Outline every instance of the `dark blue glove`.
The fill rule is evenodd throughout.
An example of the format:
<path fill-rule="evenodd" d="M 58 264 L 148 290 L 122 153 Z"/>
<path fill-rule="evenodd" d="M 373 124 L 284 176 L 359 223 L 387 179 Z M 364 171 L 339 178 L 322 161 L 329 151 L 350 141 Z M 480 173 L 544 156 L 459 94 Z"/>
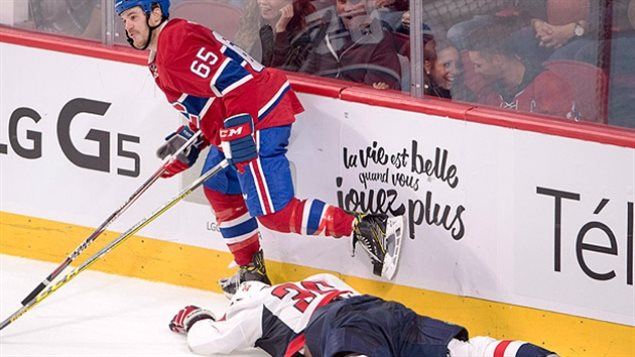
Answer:
<path fill-rule="evenodd" d="M 165 178 L 170 177 L 185 170 L 193 165 L 197 159 L 202 149 L 204 149 L 207 144 L 200 136 L 192 145 L 184 150 L 171 162 L 167 165 L 162 175 Z M 187 126 L 181 126 L 173 133 L 172 133 L 165 138 L 166 142 L 157 150 L 157 156 L 162 159 L 177 152 L 195 133 Z"/>
<path fill-rule="evenodd" d="M 224 128 L 219 131 L 221 146 L 225 156 L 228 160 L 230 164 L 234 165 L 240 173 L 244 173 L 244 167 L 257 158 L 258 155 L 256 145 L 253 137 L 254 125 L 252 117 L 248 114 L 239 114 L 224 120 Z"/>

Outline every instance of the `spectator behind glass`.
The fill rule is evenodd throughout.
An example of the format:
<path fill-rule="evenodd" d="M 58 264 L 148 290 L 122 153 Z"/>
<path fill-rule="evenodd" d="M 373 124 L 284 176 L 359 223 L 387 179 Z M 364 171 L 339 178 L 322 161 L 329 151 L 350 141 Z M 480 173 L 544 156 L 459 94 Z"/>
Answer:
<path fill-rule="evenodd" d="M 435 38 L 428 41 L 424 41 L 424 69 L 425 73 L 424 80 L 424 94 L 449 99 L 453 99 L 453 88 L 455 88 L 455 83 L 459 80 L 462 73 L 462 67 L 457 49 L 446 39 L 441 36 L 435 36 Z"/>
<path fill-rule="evenodd" d="M 591 0 L 575 0 L 582 9 L 564 8 L 564 3 L 553 0 L 549 0 L 548 18 L 559 17 L 566 20 L 571 20 L 571 13 L 581 15 L 587 14 L 584 19 L 573 24 L 569 22 L 565 25 L 559 27 L 560 32 L 554 32 L 561 40 L 552 47 L 548 57 L 548 61 L 573 60 L 586 63 L 602 68 L 609 76 L 608 101 L 608 124 L 635 128 L 635 120 L 632 115 L 635 110 L 635 30 L 628 17 L 628 7 L 635 3 L 633 0 L 614 0 L 608 4 L 607 8 L 600 7 L 599 2 Z M 565 3 L 575 1 L 570 0 Z"/>
<path fill-rule="evenodd" d="M 315 49 L 309 54 L 301 71 L 321 76 L 346 80 L 359 83 L 364 83 L 380 89 L 392 89 L 399 90 L 401 86 L 401 67 L 397 52 L 396 42 L 391 32 L 383 26 L 381 20 L 370 15 L 374 12 L 374 0 L 336 0 L 336 19 L 333 19 L 327 31 L 313 31 L 311 35 L 312 43 L 316 44 Z"/>
<path fill-rule="evenodd" d="M 510 49 L 509 42 L 509 28 L 498 24 L 479 26 L 471 32 L 466 41 L 469 59 L 473 64 L 475 73 L 482 76 L 488 81 L 488 85 L 477 93 L 476 102 L 515 111 L 530 112 L 563 117 L 568 117 L 573 108 L 574 98 L 573 89 L 557 75 L 541 66 L 526 60 Z"/>
<path fill-rule="evenodd" d="M 395 32 L 410 36 L 409 35 L 410 33 L 410 11 L 408 10 L 402 13 L 401 17 L 400 22 L 395 30 Z"/>
<path fill-rule="evenodd" d="M 375 0 L 375 7 L 379 17 L 385 25 L 387 25 L 392 31 L 396 31 L 401 24 L 402 20 L 402 16 L 404 12 L 409 10 L 409 0 Z"/>
<path fill-rule="evenodd" d="M 477 27 L 500 22 L 503 18 L 512 26 L 513 33 L 510 39 L 510 44 L 524 59 L 540 62 L 545 61 L 559 49 L 578 38 L 593 35 L 597 36 L 597 30 L 593 31 L 590 27 L 590 14 L 599 12 L 599 2 L 595 0 L 534 0 L 530 1 L 510 0 L 494 13 L 478 15 L 471 19 L 452 26 L 448 31 L 448 37 L 460 51 L 465 47 L 465 40 L 470 31 Z"/>
<path fill-rule="evenodd" d="M 29 20 L 15 25 L 17 27 L 33 29 L 40 31 L 98 40 L 101 36 L 101 0 L 29 0 Z"/>
<path fill-rule="evenodd" d="M 567 45 L 578 38 L 592 36 L 597 38 L 597 31 L 590 31 L 588 18 L 591 9 L 597 13 L 599 6 L 599 1 L 593 0 L 547 0 L 534 2 L 530 1 L 518 1 L 517 8 L 521 19 L 530 25 L 520 30 L 512 36 L 512 41 L 521 46 L 517 49 L 526 57 L 533 56 L 536 61 L 543 61 L 554 55 L 557 50 Z"/>
<path fill-rule="evenodd" d="M 263 65 L 293 71 L 297 71 L 304 61 L 307 52 L 305 48 L 309 40 L 308 34 L 303 31 L 306 27 L 305 17 L 315 11 L 315 7 L 307 0 L 254 0 L 249 3 L 245 9 L 244 15 L 241 21 L 236 39 L 238 45 L 246 47 L 251 55 L 258 59 Z"/>
<path fill-rule="evenodd" d="M 584 26 L 578 29 L 579 36 L 575 36 L 570 42 L 555 51 L 549 60 L 568 59 L 579 60 L 602 67 L 601 58 L 598 48 L 605 48 L 609 50 L 613 46 L 611 54 L 611 64 L 607 66 L 610 70 L 622 73 L 635 71 L 634 58 L 635 60 L 635 26 L 629 18 L 629 5 L 632 9 L 630 11 L 635 13 L 635 0 L 613 0 L 611 4 L 611 17 L 610 36 L 606 36 L 606 39 L 599 39 L 603 35 L 599 33 L 602 27 L 608 28 L 607 19 L 602 15 L 610 9 L 601 9 L 597 6 L 592 6 L 587 21 L 579 22 Z M 635 16 L 635 14 L 631 13 L 630 16 Z"/>

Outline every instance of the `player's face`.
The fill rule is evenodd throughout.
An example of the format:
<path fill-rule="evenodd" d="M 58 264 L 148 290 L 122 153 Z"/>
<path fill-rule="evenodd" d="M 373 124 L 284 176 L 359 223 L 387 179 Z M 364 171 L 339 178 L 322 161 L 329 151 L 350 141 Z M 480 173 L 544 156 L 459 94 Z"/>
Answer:
<path fill-rule="evenodd" d="M 453 47 L 447 47 L 437 53 L 437 59 L 431 72 L 432 77 L 437 84 L 443 88 L 447 89 L 451 89 L 454 81 L 459 72 L 459 58 L 458 51 Z"/>
<path fill-rule="evenodd" d="M 125 11 L 121 14 L 121 18 L 124 24 L 124 28 L 129 36 L 133 41 L 132 46 L 138 49 L 143 48 L 149 39 L 150 30 L 147 21 L 146 13 L 139 7 L 135 7 Z"/>
<path fill-rule="evenodd" d="M 277 19 L 280 15 L 280 11 L 283 7 L 292 2 L 291 0 L 258 0 L 258 3 L 260 10 L 261 15 L 263 19 L 268 20 L 273 20 Z"/>

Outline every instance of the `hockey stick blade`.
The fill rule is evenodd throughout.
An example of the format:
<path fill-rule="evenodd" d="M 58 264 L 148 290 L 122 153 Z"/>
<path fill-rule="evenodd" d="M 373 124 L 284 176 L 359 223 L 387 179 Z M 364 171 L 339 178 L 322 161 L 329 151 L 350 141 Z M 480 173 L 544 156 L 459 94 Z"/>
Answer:
<path fill-rule="evenodd" d="M 392 280 L 397 270 L 400 258 L 401 248 L 405 222 L 404 216 L 394 217 L 388 218 L 386 225 L 386 233 L 385 244 L 386 250 L 381 275 L 388 280 Z"/>
<path fill-rule="evenodd" d="M 32 300 L 45 288 L 90 245 L 105 231 L 108 226 L 122 214 L 144 193 L 148 190 L 151 185 L 158 180 L 165 170 L 168 164 L 193 143 L 201 134 L 200 129 L 182 146 L 173 154 L 164 159 L 162 164 L 128 199 L 121 207 L 114 212 L 87 238 L 48 276 L 30 293 L 20 302 L 24 307 L 28 302 Z"/>
<path fill-rule="evenodd" d="M 88 268 L 96 261 L 139 231 L 188 195 L 201 185 L 205 181 L 218 173 L 229 165 L 228 160 L 224 160 L 204 173 L 176 196 L 153 212 L 151 216 L 143 219 L 121 235 L 85 261 L 85 262 L 70 272 L 61 279 L 52 285 L 28 302 L 0 324 L 0 331 L 8 325 L 16 320 L 36 305 L 75 277 L 80 273 Z"/>

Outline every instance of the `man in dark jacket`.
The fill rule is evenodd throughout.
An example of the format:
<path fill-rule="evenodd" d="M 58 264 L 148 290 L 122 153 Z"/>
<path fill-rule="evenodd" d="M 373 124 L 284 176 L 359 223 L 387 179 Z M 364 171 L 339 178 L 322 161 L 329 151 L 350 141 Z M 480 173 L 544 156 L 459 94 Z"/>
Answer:
<path fill-rule="evenodd" d="M 371 15 L 376 6 L 374 0 L 336 0 L 335 11 L 336 18 L 331 22 L 327 31 L 316 31 L 315 36 L 322 36 L 313 40 L 317 45 L 313 52 L 309 54 L 301 71 L 321 76 L 341 79 L 359 83 L 363 83 L 384 89 L 401 89 L 401 68 L 394 37 L 381 21 Z"/>

